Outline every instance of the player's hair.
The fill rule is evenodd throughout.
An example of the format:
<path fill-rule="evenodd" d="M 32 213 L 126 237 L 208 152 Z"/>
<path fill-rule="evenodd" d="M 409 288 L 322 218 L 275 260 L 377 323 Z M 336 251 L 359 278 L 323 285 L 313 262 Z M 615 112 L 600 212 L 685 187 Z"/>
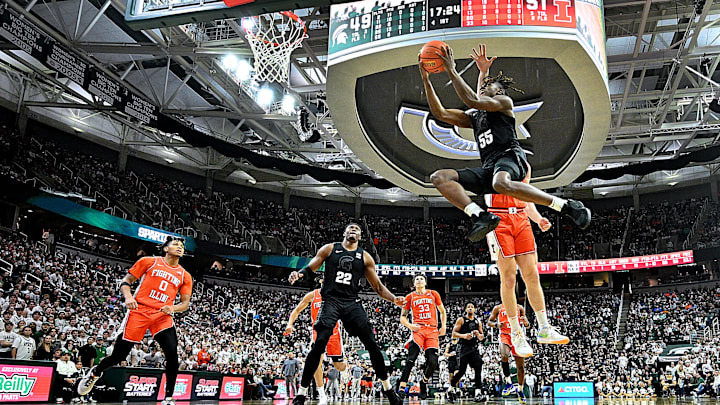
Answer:
<path fill-rule="evenodd" d="M 173 241 L 179 241 L 183 243 L 184 245 L 185 241 L 185 238 L 173 236 L 168 235 L 170 236 L 167 236 L 166 240 L 163 244 L 159 246 L 159 250 L 162 252 L 163 251 L 165 247 L 169 246 Z"/>
<path fill-rule="evenodd" d="M 512 77 L 505 75 L 500 71 L 497 76 L 488 76 L 484 78 L 481 87 L 484 88 L 488 86 L 493 83 L 497 83 L 504 89 L 510 89 L 522 94 L 525 94 L 522 90 L 512 86 L 516 83 Z"/>
<path fill-rule="evenodd" d="M 346 225 L 345 230 L 349 227 L 354 225 L 358 227 L 361 231 L 362 233 L 362 227 L 359 223 L 353 222 L 351 222 Z"/>

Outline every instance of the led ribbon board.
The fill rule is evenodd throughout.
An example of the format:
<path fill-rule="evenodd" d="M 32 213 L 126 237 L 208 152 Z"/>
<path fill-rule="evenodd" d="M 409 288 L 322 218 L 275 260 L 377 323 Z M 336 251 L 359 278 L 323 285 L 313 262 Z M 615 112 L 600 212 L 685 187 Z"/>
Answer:
<path fill-rule="evenodd" d="M 372 0 L 331 6 L 327 90 L 335 124 L 344 140 L 358 157 L 381 175 L 404 189 L 422 195 L 438 195 L 429 180 L 429 174 L 438 169 L 478 166 L 477 146 L 471 130 L 454 128 L 437 120 L 429 113 L 417 64 L 417 55 L 422 45 L 431 40 L 443 40 L 454 49 L 458 70 L 473 88 L 479 74 L 467 55 L 480 43 L 486 43 L 489 55 L 498 55 L 490 74 L 504 73 L 513 77 L 524 94 L 509 92 L 515 101 L 516 131 L 533 167 L 533 182 L 540 187 L 553 187 L 568 184 L 586 169 L 602 148 L 610 124 L 610 109 L 602 5 L 600 1 L 572 0 L 431 0 L 409 1 L 389 0 L 381 8 Z M 435 89 L 446 108 L 468 109 L 457 97 L 445 73 L 430 75 Z"/>

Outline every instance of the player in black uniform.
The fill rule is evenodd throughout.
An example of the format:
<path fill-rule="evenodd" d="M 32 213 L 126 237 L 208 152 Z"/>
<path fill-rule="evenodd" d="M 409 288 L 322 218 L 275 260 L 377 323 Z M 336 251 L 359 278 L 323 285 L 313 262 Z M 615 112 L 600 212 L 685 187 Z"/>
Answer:
<path fill-rule="evenodd" d="M 588 228 L 592 214 L 581 202 L 554 197 L 528 184 L 522 182 L 528 173 L 529 167 L 526 156 L 517 139 L 512 99 L 506 94 L 513 82 L 512 78 L 500 74 L 495 77 L 489 76 L 489 69 L 496 57 L 487 59 L 484 45 L 480 44 L 479 50 L 473 49 L 472 57 L 479 70 L 477 93 L 469 86 L 456 71 L 452 50 L 446 46 L 443 53 L 437 52 L 442 59 L 446 70 L 460 99 L 471 109 L 467 111 L 455 109 L 444 109 L 429 79 L 429 73 L 420 65 L 420 70 L 431 112 L 436 119 L 458 127 L 473 129 L 482 163 L 482 167 L 468 168 L 459 170 L 451 169 L 438 170 L 431 175 L 431 180 L 438 191 L 449 201 L 476 221 L 467 237 L 474 242 L 479 241 L 500 223 L 499 217 L 482 209 L 467 196 L 466 189 L 480 196 L 495 193 L 504 194 L 525 201 L 547 206 L 568 216 L 582 229 Z"/>
<path fill-rule="evenodd" d="M 404 306 L 404 298 L 395 296 L 380 281 L 375 271 L 375 263 L 372 257 L 357 245 L 362 235 L 359 224 L 350 223 L 345 229 L 343 242 L 327 244 L 321 248 L 307 266 L 298 272 L 293 271 L 289 278 L 291 284 L 303 277 L 311 277 L 325 262 L 324 281 L 321 291 L 322 305 L 314 328 L 317 333 L 317 337 L 305 361 L 299 390 L 293 401 L 293 405 L 304 405 L 308 388 L 337 321 L 341 320 L 346 331 L 352 336 L 357 336 L 368 351 L 372 365 L 383 386 L 383 392 L 392 405 L 401 405 L 402 402 L 391 387 L 381 351 L 376 342 L 373 330 L 358 295 L 360 278 L 365 277 L 378 295 L 382 298 L 399 306 Z"/>
<path fill-rule="evenodd" d="M 468 365 L 474 369 L 475 375 L 475 401 L 480 402 L 487 401 L 487 397 L 482 394 L 481 386 L 482 382 L 481 375 L 483 362 L 478 349 L 478 345 L 484 338 L 482 327 L 480 322 L 475 316 L 475 306 L 471 303 L 466 304 L 466 314 L 457 320 L 453 329 L 452 336 L 453 339 L 459 339 L 457 347 L 458 368 L 456 373 L 453 374 L 450 380 L 450 388 L 448 392 L 448 398 L 449 402 L 454 403 L 456 398 L 455 391 L 457 385 L 464 375 Z"/>

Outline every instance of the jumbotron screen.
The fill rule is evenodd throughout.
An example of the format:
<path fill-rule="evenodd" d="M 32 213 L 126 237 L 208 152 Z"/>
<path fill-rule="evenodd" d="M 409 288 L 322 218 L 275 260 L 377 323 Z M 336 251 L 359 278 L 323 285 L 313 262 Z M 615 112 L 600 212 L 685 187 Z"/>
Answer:
<path fill-rule="evenodd" d="M 376 6 L 377 2 L 370 0 L 331 6 L 331 32 L 346 32 L 347 38 L 331 40 L 331 52 L 366 43 L 408 34 L 436 30 L 466 27 L 489 26 L 539 26 L 569 28 L 576 28 L 575 0 L 424 0 L 399 2 L 391 1 L 384 7 Z M 337 31 L 336 27 L 347 23 L 347 30 Z M 333 45 L 339 45 L 335 50 Z"/>

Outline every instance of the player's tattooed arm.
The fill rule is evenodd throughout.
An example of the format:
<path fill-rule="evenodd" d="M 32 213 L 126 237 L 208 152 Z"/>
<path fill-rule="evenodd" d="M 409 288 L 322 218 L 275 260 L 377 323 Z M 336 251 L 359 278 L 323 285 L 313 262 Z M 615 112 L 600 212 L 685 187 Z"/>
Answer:
<path fill-rule="evenodd" d="M 127 308 L 131 310 L 136 309 L 138 305 L 133 296 L 130 285 L 139 279 L 128 272 L 122 280 L 121 283 L 120 291 L 124 298 L 125 303 Z"/>
<path fill-rule="evenodd" d="M 382 298 L 399 306 L 404 306 L 405 300 L 403 297 L 397 297 L 388 290 L 380 280 L 375 270 L 375 262 L 368 252 L 364 252 L 365 274 L 366 278 L 375 292 Z"/>
<path fill-rule="evenodd" d="M 332 252 L 333 244 L 326 244 L 318 250 L 318 251 L 305 268 L 313 272 L 316 272 Z M 294 271 L 289 275 L 289 280 L 290 284 L 293 284 L 299 279 L 303 276 L 302 272 Z"/>
<path fill-rule="evenodd" d="M 314 293 L 314 290 L 306 294 L 303 298 L 293 310 L 290 315 L 285 328 L 284 335 L 291 335 L 294 331 L 294 323 L 297 319 L 299 315 L 312 301 Z"/>
<path fill-rule="evenodd" d="M 418 331 L 420 330 L 420 326 L 411 323 L 408 318 L 409 310 L 403 308 L 401 313 L 400 320 L 401 324 L 414 332 Z"/>

